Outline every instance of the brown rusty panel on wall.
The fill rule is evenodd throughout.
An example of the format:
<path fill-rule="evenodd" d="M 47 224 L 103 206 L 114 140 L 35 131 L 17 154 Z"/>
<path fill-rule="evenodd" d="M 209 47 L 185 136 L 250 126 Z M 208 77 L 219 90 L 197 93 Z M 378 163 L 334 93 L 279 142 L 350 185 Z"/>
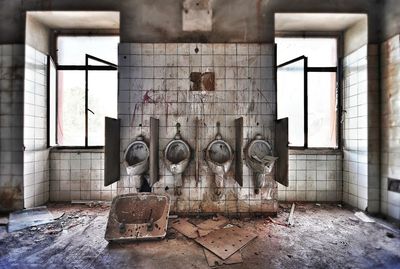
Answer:
<path fill-rule="evenodd" d="M 105 141 L 104 154 L 105 152 L 104 159 L 104 186 L 107 186 L 119 180 L 120 178 L 120 120 L 107 117 L 105 117 Z"/>
<path fill-rule="evenodd" d="M 214 72 L 207 72 L 203 73 L 197 72 L 191 72 L 190 75 L 190 79 L 191 83 L 190 88 L 191 91 L 214 91 L 215 89 L 215 76 Z"/>
<path fill-rule="evenodd" d="M 201 75 L 202 86 L 202 90 L 207 91 L 214 91 L 215 89 L 215 77 L 214 72 L 206 72 Z"/>
<path fill-rule="evenodd" d="M 149 185 L 153 187 L 153 184 L 159 180 L 159 173 L 158 175 L 159 169 L 159 119 L 158 119 L 151 117 L 150 120 L 150 164 L 149 175 L 150 173 L 149 181 Z"/>
<path fill-rule="evenodd" d="M 240 186 L 243 186 L 243 164 L 242 160 L 243 144 L 243 117 L 239 117 L 241 118 L 235 119 L 235 179 Z"/>
<path fill-rule="evenodd" d="M 288 118 L 284 118 L 276 121 L 275 132 L 275 154 L 278 158 L 276 165 L 275 176 L 275 180 L 285 186 L 288 186 L 288 142 L 289 144 L 288 137 Z"/>

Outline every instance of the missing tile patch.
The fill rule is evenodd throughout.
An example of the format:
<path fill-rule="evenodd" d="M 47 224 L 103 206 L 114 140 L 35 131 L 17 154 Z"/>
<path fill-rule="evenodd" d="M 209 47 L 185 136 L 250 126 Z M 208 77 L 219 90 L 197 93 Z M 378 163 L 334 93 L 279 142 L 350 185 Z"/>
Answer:
<path fill-rule="evenodd" d="M 388 190 L 391 191 L 395 192 L 400 193 L 400 180 L 398 179 L 388 178 Z"/>

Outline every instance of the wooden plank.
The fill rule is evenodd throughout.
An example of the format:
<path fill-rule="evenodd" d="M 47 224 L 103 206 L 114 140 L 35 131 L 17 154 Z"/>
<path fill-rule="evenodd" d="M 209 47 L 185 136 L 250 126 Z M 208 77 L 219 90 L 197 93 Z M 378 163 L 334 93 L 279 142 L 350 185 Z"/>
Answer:
<path fill-rule="evenodd" d="M 288 142 L 289 144 L 288 137 L 288 118 L 284 118 L 276 121 L 275 132 L 275 154 L 278 158 L 275 165 L 275 180 L 281 184 L 287 187 L 289 182 L 288 179 Z"/>
<path fill-rule="evenodd" d="M 227 265 L 232 264 L 242 263 L 243 261 L 242 256 L 240 251 L 238 251 L 236 252 L 225 260 L 221 259 L 217 256 L 208 250 L 204 248 L 203 249 L 207 262 L 210 267 L 214 267 L 219 266 L 225 264 Z"/>
<path fill-rule="evenodd" d="M 120 178 L 120 120 L 107 117 L 105 117 L 105 136 L 104 159 L 104 186 L 107 186 L 119 180 Z"/>
<path fill-rule="evenodd" d="M 292 203 L 292 205 L 290 213 L 288 219 L 288 225 L 291 226 L 294 224 L 294 217 L 295 203 Z"/>
<path fill-rule="evenodd" d="M 235 119 L 235 179 L 242 188 L 243 184 L 243 162 L 242 158 L 243 146 L 243 117 L 239 117 L 241 118 Z"/>
<path fill-rule="evenodd" d="M 199 140 L 200 121 L 198 117 L 196 117 L 195 122 L 195 175 L 196 187 L 198 186 L 200 169 L 199 165 L 200 161 L 199 160 L 200 144 Z"/>
<path fill-rule="evenodd" d="M 242 248 L 252 240 L 258 236 L 244 229 L 236 227 L 231 228 L 226 228 L 215 230 L 203 237 L 199 237 L 194 240 L 198 243 L 209 250 L 222 259 L 225 260 L 236 252 Z"/>
<path fill-rule="evenodd" d="M 149 171 L 149 185 L 151 186 L 159 180 L 159 174 L 158 176 L 159 168 L 159 119 L 158 119 L 151 117 L 150 120 L 150 155 L 149 160 L 150 158 Z"/>
<path fill-rule="evenodd" d="M 184 235 L 189 238 L 194 239 L 198 237 L 198 233 L 197 232 L 198 228 L 187 220 L 188 219 L 178 219 L 174 221 L 173 222 L 171 226 L 173 228 Z"/>

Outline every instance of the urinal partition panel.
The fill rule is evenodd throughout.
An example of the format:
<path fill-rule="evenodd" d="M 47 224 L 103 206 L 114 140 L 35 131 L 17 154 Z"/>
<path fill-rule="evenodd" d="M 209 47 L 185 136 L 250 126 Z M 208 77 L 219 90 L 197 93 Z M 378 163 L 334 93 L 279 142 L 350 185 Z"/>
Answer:
<path fill-rule="evenodd" d="M 159 173 L 158 175 L 159 167 L 159 119 L 158 119 L 151 117 L 150 120 L 150 153 L 149 160 L 150 158 L 149 169 L 149 185 L 153 187 L 153 184 L 159 180 Z"/>
<path fill-rule="evenodd" d="M 288 186 L 288 142 L 289 144 L 288 137 L 288 118 L 283 118 L 276 121 L 275 128 L 275 154 L 278 158 L 275 165 L 276 168 L 275 173 L 275 180 L 285 186 Z"/>
<path fill-rule="evenodd" d="M 119 180 L 120 178 L 120 120 L 107 117 L 105 117 L 105 145 L 104 150 L 105 154 L 104 159 L 104 186 L 107 186 Z"/>
<path fill-rule="evenodd" d="M 235 119 L 235 179 L 240 186 L 243 186 L 243 162 L 242 158 L 243 148 L 243 117 L 239 117 L 241 118 Z"/>

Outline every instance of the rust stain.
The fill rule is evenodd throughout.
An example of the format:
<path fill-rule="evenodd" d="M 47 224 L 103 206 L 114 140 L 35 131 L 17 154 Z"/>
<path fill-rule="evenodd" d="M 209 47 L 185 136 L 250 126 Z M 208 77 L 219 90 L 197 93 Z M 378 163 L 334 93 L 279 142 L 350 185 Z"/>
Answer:
<path fill-rule="evenodd" d="M 143 97 L 143 103 L 156 103 L 155 100 L 150 97 L 149 93 L 150 91 L 148 90 Z"/>
<path fill-rule="evenodd" d="M 0 196 L 2 197 L 0 203 L 0 211 L 8 211 L 18 209 L 22 209 L 23 206 L 22 201 L 22 191 L 20 187 L 16 187 L 18 188 L 13 188 L 0 190 Z"/>

